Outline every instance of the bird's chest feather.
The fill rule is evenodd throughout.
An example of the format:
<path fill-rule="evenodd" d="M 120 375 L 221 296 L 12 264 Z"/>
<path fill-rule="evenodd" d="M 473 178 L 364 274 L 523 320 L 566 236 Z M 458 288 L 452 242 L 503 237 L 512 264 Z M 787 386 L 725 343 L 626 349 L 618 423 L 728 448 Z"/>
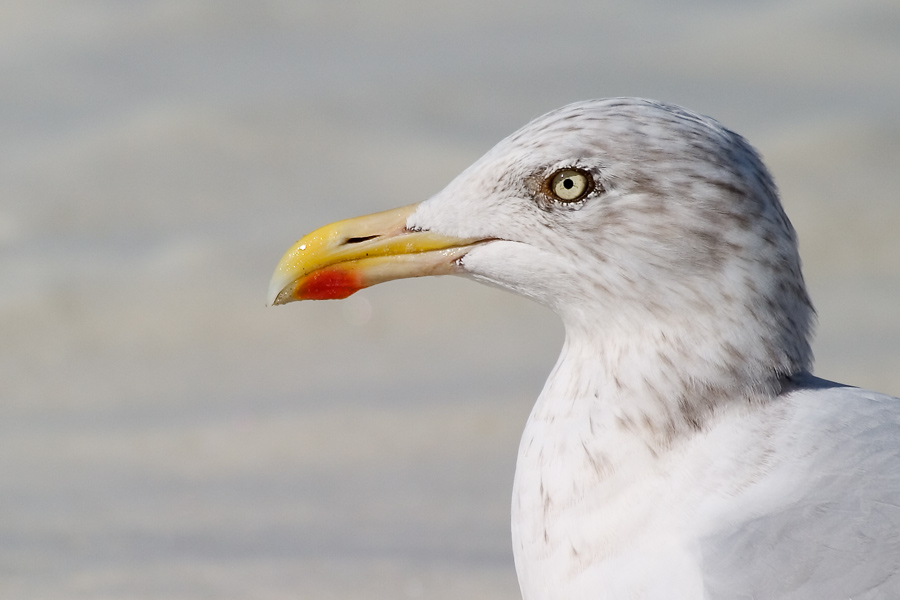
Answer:
<path fill-rule="evenodd" d="M 651 588 L 665 582 L 664 589 L 671 594 L 674 585 L 691 589 L 699 585 L 693 553 L 684 546 L 678 531 L 682 517 L 664 478 L 647 473 L 634 475 L 615 472 L 612 461 L 600 444 L 592 444 L 573 431 L 578 429 L 574 423 L 536 423 L 526 428 L 518 462 L 512 502 L 513 545 L 521 586 L 527 600 L 619 597 L 615 590 L 635 598 L 633 591 L 644 590 L 652 599 Z M 643 578 L 641 573 L 622 571 L 619 564 L 644 564 L 648 573 L 656 572 L 654 578 Z M 655 540 L 653 548 L 646 545 L 651 539 Z M 660 533 L 667 542 L 660 545 Z M 661 512 L 660 505 L 670 508 Z"/>
<path fill-rule="evenodd" d="M 608 408 L 597 402 L 573 403 L 567 406 L 539 401 L 524 431 L 519 453 L 512 502 L 513 550 L 525 600 L 625 598 L 703 598 L 703 563 L 698 538 L 727 522 L 745 490 L 760 478 L 768 476 L 765 460 L 766 449 L 756 431 L 736 432 L 726 419 L 690 444 L 662 457 L 615 426 Z M 735 456 L 742 456 L 738 470 L 725 468 Z"/>

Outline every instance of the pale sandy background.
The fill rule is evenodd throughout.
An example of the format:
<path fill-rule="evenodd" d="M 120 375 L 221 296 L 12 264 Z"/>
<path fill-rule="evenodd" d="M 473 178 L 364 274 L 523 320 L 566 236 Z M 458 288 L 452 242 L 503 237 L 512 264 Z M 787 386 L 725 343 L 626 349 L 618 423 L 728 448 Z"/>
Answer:
<path fill-rule="evenodd" d="M 294 598 L 339 599 L 515 599 L 517 592 L 508 538 L 508 499 L 519 431 L 561 344 L 562 330 L 553 315 L 518 298 L 457 279 L 403 281 L 366 291 L 343 303 L 310 303 L 268 310 L 263 296 L 280 253 L 301 234 L 328 221 L 426 199 L 498 140 L 540 113 L 577 99 L 634 94 L 676 102 L 716 117 L 757 144 L 773 171 L 801 238 L 808 282 L 819 311 L 818 374 L 900 395 L 900 4 L 895 0 L 548 2 L 341 2 L 184 0 L 47 2 L 0 3 L 0 585 L 0 599 Z"/>

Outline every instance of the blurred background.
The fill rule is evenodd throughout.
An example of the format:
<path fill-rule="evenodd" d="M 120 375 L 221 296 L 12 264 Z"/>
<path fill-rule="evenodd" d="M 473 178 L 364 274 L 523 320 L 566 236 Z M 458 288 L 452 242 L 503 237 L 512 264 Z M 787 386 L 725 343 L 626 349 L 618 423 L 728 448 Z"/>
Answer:
<path fill-rule="evenodd" d="M 360 292 L 348 300 L 265 308 L 267 282 L 280 255 L 300 235 L 326 222 L 427 199 L 500 139 L 539 114 L 574 100 L 632 94 L 678 103 L 718 119 L 758 146 L 779 183 L 787 211 L 799 232 L 808 283 L 819 313 L 816 373 L 831 379 L 900 395 L 900 5 L 894 0 L 691 1 L 413 2 L 160 0 L 67 2 L 48 0 L 0 4 L 0 520 L 0 597 L 22 599 L 279 598 L 356 599 L 518 598 L 509 540 L 508 505 L 519 432 L 561 345 L 562 330 L 554 315 L 524 300 L 456 278 L 402 281 Z"/>

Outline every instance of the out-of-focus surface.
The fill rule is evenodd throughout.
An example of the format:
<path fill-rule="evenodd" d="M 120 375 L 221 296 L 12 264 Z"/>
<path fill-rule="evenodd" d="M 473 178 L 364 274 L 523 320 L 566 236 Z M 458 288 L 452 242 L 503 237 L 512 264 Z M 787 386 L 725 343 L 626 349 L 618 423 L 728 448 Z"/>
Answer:
<path fill-rule="evenodd" d="M 519 431 L 561 344 L 562 330 L 552 314 L 526 301 L 458 279 L 401 281 L 361 292 L 347 301 L 264 307 L 267 281 L 281 253 L 301 234 L 329 221 L 426 199 L 501 138 L 540 113 L 577 99 L 634 94 L 679 103 L 717 118 L 750 139 L 763 153 L 801 237 L 807 280 L 819 312 L 817 374 L 900 395 L 900 5 L 895 0 L 756 2 L 472 2 L 226 2 L 212 1 L 70 2 L 7 2 L 0 10 L 0 425 L 0 598 L 100 598 L 517 598 L 508 537 L 508 499 Z"/>

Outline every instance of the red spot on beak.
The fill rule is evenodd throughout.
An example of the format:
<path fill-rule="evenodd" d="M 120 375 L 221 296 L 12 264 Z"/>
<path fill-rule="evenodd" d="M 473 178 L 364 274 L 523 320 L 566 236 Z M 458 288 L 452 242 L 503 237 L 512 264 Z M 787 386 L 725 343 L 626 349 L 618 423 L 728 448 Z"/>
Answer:
<path fill-rule="evenodd" d="M 314 272 L 305 277 L 295 291 L 296 298 L 300 300 L 313 300 L 344 299 L 364 287 L 358 273 L 338 268 L 325 268 Z"/>

